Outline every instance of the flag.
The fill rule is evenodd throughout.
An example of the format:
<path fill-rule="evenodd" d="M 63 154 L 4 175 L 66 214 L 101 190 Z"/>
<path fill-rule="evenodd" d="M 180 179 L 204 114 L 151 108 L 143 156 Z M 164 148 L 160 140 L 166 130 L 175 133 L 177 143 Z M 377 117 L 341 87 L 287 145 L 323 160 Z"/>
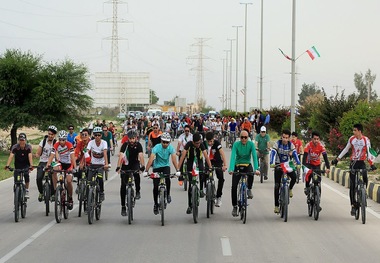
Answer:
<path fill-rule="evenodd" d="M 291 58 L 287 55 L 279 48 L 280 52 L 284 55 L 283 56 L 289 60 L 292 60 L 292 58 Z"/>
<path fill-rule="evenodd" d="M 192 176 L 194 176 L 194 177 L 199 175 L 199 169 L 197 167 L 196 162 L 196 158 L 193 163 Z"/>
<path fill-rule="evenodd" d="M 308 50 L 306 51 L 312 60 L 313 60 L 317 57 L 320 57 L 320 55 L 314 46 L 313 46 Z"/>
<path fill-rule="evenodd" d="M 87 163 L 91 163 L 91 157 L 87 148 L 85 148 L 83 149 L 85 161 Z"/>
<path fill-rule="evenodd" d="M 282 169 L 284 173 L 289 173 L 293 171 L 294 169 L 295 171 L 295 169 L 294 165 L 292 161 L 288 162 L 285 162 L 280 164 Z"/>
<path fill-rule="evenodd" d="M 309 181 L 309 177 L 311 176 L 312 172 L 312 170 L 307 168 L 306 166 L 303 166 L 303 176 L 304 176 L 306 181 Z"/>
<path fill-rule="evenodd" d="M 378 157 L 378 153 L 372 148 L 369 148 L 368 156 L 368 160 L 371 166 L 372 165 L 375 163 L 379 163 L 380 162 L 377 157 Z"/>

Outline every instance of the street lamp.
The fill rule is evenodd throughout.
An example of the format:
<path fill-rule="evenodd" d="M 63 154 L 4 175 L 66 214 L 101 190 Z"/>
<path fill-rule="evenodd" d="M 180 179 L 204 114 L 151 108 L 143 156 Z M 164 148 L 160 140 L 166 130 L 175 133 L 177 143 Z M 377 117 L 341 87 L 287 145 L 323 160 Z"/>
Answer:
<path fill-rule="evenodd" d="M 228 109 L 231 110 L 232 110 L 232 105 L 231 101 L 232 97 L 231 91 L 232 93 L 232 42 L 236 39 L 226 39 L 230 41 L 230 74 L 229 91 L 229 99 L 228 104 L 229 102 Z"/>
<path fill-rule="evenodd" d="M 292 23 L 292 58 L 293 58 L 291 62 L 291 131 L 295 131 L 295 55 L 295 33 L 296 13 L 296 0 L 293 0 Z"/>
<path fill-rule="evenodd" d="M 235 101 L 235 107 L 236 117 L 237 115 L 238 109 L 237 111 L 238 103 L 238 30 L 243 26 L 232 26 L 236 28 L 236 79 L 235 96 L 236 94 Z"/>

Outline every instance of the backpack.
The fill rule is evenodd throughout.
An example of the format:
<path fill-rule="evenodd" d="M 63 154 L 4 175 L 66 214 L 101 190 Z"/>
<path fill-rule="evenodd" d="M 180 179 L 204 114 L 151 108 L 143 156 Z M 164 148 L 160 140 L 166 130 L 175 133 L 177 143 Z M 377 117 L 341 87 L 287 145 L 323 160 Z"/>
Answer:
<path fill-rule="evenodd" d="M 44 147 L 45 147 L 48 136 L 49 135 L 45 135 L 43 141 L 42 145 L 42 149 L 44 149 Z M 55 144 L 57 140 L 54 138 L 53 141 L 53 146 Z"/>

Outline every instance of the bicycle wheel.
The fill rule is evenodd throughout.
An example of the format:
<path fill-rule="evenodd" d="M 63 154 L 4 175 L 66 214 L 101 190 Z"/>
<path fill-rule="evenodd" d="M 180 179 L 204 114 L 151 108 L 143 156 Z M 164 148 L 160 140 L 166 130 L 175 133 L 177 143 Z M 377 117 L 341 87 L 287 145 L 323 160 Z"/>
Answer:
<path fill-rule="evenodd" d="M 92 187 L 90 187 L 88 191 L 87 205 L 88 223 L 91 224 L 93 223 L 94 217 L 94 207 L 95 203 L 94 188 Z"/>
<path fill-rule="evenodd" d="M 288 218 L 288 212 L 289 196 L 289 189 L 287 185 L 284 189 L 284 198 L 283 202 L 284 218 L 284 222 L 287 222 Z"/>
<path fill-rule="evenodd" d="M 161 216 L 161 223 L 163 227 L 164 225 L 164 218 L 165 202 L 165 190 L 162 186 L 162 188 L 160 188 L 159 199 L 159 208 Z"/>
<path fill-rule="evenodd" d="M 131 224 L 132 220 L 132 209 L 133 211 L 132 196 L 131 189 L 129 186 L 127 189 L 126 200 L 127 198 L 127 208 L 128 220 L 128 224 Z"/>
<path fill-rule="evenodd" d="M 20 199 L 19 199 L 21 211 L 21 217 L 24 218 L 25 218 L 26 214 L 27 200 L 26 202 L 25 193 L 25 188 L 23 187 L 21 192 L 20 193 Z"/>
<path fill-rule="evenodd" d="M 360 202 L 361 208 L 361 213 L 362 223 L 365 224 L 366 220 L 366 191 L 363 187 L 361 190 L 361 198 Z"/>
<path fill-rule="evenodd" d="M 108 170 L 105 170 L 105 180 L 108 180 Z"/>
<path fill-rule="evenodd" d="M 320 208 L 320 191 L 318 186 L 315 186 L 314 197 L 314 202 L 313 206 L 314 214 L 314 219 L 317 220 L 318 220 L 319 216 Z"/>
<path fill-rule="evenodd" d="M 309 195 L 307 196 L 308 212 L 309 217 L 311 217 L 313 213 L 313 199 L 312 201 L 313 192 L 314 192 L 311 188 Z"/>
<path fill-rule="evenodd" d="M 195 184 L 192 188 L 192 208 L 194 224 L 198 222 L 198 197 L 199 191 L 197 186 Z"/>
<path fill-rule="evenodd" d="M 48 216 L 50 211 L 50 184 L 47 182 L 45 182 L 43 191 L 45 206 L 45 212 L 46 216 Z"/>
<path fill-rule="evenodd" d="M 242 216 L 243 224 L 247 223 L 246 222 L 247 214 L 247 196 L 248 198 L 247 191 L 247 187 L 245 187 L 243 192 L 242 207 Z"/>
<path fill-rule="evenodd" d="M 20 204 L 19 199 L 20 201 L 20 186 L 16 186 L 14 192 L 14 214 L 15 222 L 19 222 L 19 216 Z"/>
<path fill-rule="evenodd" d="M 260 183 L 263 183 L 264 177 L 264 171 L 265 173 L 264 168 L 265 168 L 263 163 L 264 162 L 260 161 Z"/>
<path fill-rule="evenodd" d="M 68 194 L 67 189 L 63 189 L 62 198 L 62 203 L 64 219 L 68 219 L 69 211 L 68 206 L 69 202 L 69 198 Z"/>
<path fill-rule="evenodd" d="M 55 199 L 55 218 L 57 223 L 60 223 L 62 219 L 62 207 L 63 205 L 61 203 L 61 190 L 62 192 L 61 186 L 59 186 L 56 188 Z"/>
<path fill-rule="evenodd" d="M 110 151 L 112 156 L 114 156 L 115 152 L 115 147 L 112 147 L 114 148 Z"/>
<path fill-rule="evenodd" d="M 212 181 L 211 186 L 212 184 L 211 201 L 211 209 L 210 211 L 212 215 L 214 212 L 216 197 L 216 192 L 215 185 Z"/>
<path fill-rule="evenodd" d="M 356 189 L 355 192 L 355 201 L 356 199 L 355 206 L 355 219 L 358 220 L 360 215 L 360 204 L 359 206 L 360 194 L 359 189 Z"/>
<path fill-rule="evenodd" d="M 243 216 L 244 216 L 242 209 L 243 205 L 242 191 L 242 185 L 241 181 L 239 181 L 237 189 L 238 195 L 238 205 L 240 216 L 240 220 L 243 220 Z"/>
<path fill-rule="evenodd" d="M 207 208 L 206 214 L 208 219 L 210 216 L 212 203 L 212 186 L 210 181 L 208 184 L 207 182 L 206 193 L 206 199 L 207 203 L 206 210 Z"/>
<path fill-rule="evenodd" d="M 296 183 L 298 184 L 300 180 L 300 169 L 297 168 L 296 173 Z"/>
<path fill-rule="evenodd" d="M 81 214 L 84 203 L 85 186 L 84 185 L 82 181 L 79 185 L 78 194 L 79 207 L 78 208 L 78 217 L 81 217 Z"/>
<path fill-rule="evenodd" d="M 95 194 L 95 203 L 94 201 L 95 209 L 95 216 L 96 220 L 100 220 L 101 213 L 101 209 L 102 203 L 100 200 L 100 192 L 99 188 L 97 188 Z"/>

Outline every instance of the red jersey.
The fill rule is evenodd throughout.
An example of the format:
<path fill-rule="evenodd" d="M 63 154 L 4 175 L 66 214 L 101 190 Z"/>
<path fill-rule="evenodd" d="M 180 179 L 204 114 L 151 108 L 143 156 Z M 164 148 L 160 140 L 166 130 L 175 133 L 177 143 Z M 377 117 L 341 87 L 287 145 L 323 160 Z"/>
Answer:
<path fill-rule="evenodd" d="M 299 139 L 295 140 L 292 140 L 292 142 L 294 145 L 296 149 L 298 155 L 300 152 L 300 148 L 302 145 L 302 141 Z"/>
<path fill-rule="evenodd" d="M 306 163 L 315 166 L 319 166 L 321 163 L 320 157 L 322 153 L 323 154 L 326 153 L 326 150 L 324 146 L 319 142 L 315 146 L 313 142 L 309 142 L 306 146 L 304 150 L 305 154 L 307 153 L 307 158 Z"/>

